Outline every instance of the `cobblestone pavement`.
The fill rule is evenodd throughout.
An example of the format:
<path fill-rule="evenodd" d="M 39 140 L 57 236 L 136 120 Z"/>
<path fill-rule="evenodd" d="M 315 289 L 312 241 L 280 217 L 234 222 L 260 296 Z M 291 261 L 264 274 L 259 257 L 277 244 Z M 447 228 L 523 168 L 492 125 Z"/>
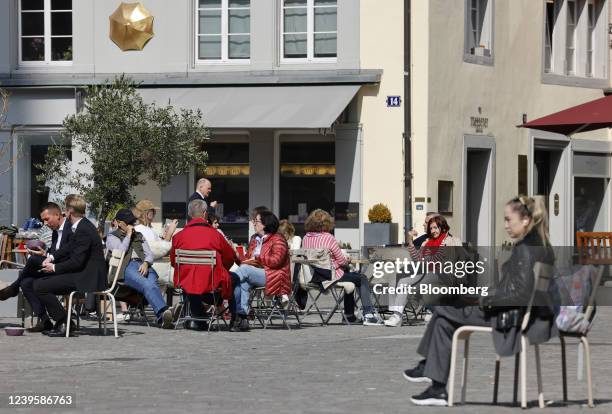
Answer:
<path fill-rule="evenodd" d="M 98 336 L 93 322 L 87 322 L 77 338 L 48 338 L 40 334 L 27 334 L 23 337 L 9 337 L 0 332 L 1 412 L 25 412 L 29 410 L 7 407 L 9 394 L 76 395 L 76 407 L 69 412 L 105 413 L 120 410 L 131 413 L 186 412 L 255 413 L 400 413 L 422 412 L 491 413 L 520 412 L 519 408 L 511 406 L 513 358 L 502 361 L 500 393 L 501 407 L 490 406 L 494 355 L 489 336 L 475 335 L 471 343 L 471 357 L 467 405 L 454 408 L 419 408 L 411 405 L 408 397 L 423 390 L 423 385 L 407 383 L 400 372 L 419 361 L 415 352 L 424 324 L 396 328 L 331 325 L 326 327 L 311 325 L 298 330 L 256 328 L 246 333 L 215 332 L 203 333 L 183 330 L 169 331 L 131 324 L 120 324 L 121 338 Z M 545 398 L 554 402 L 543 412 L 570 413 L 585 411 L 586 385 L 576 381 L 577 346 L 569 346 L 569 405 L 561 405 L 560 343 L 555 339 L 542 347 Z M 599 309 L 598 321 L 591 334 L 594 386 L 597 407 L 588 413 L 612 413 L 612 387 L 609 380 L 612 367 L 612 329 L 607 322 L 612 318 L 612 308 Z M 528 380 L 531 411 L 537 413 L 534 364 L 530 362 Z M 16 319 L 0 319 L 0 327 L 18 323 Z M 38 412 L 66 412 L 65 408 L 47 408 Z M 533 352 L 527 357 L 533 363 Z"/>

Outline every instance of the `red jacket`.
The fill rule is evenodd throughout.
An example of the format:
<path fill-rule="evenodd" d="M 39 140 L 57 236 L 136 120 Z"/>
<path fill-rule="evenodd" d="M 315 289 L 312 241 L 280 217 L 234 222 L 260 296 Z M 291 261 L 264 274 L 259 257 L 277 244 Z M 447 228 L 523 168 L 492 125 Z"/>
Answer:
<path fill-rule="evenodd" d="M 234 262 L 235 252 L 220 232 L 213 228 L 203 219 L 195 218 L 188 223 L 183 230 L 173 236 L 170 254 L 171 265 L 176 269 L 176 249 L 195 250 L 213 250 L 217 252 L 216 259 L 217 263 L 213 274 L 214 286 L 211 282 L 211 272 L 209 266 L 193 265 L 180 265 L 180 273 L 175 271 L 174 276 L 175 287 L 180 285 L 187 294 L 200 294 L 210 292 L 220 287 L 223 299 L 229 299 L 232 294 L 232 285 L 230 275 L 228 271 Z"/>
<path fill-rule="evenodd" d="M 259 260 L 264 269 L 266 278 L 266 295 L 280 295 L 285 294 L 289 295 L 291 291 L 290 262 L 289 257 L 289 251 L 286 239 L 279 233 L 266 235 L 260 251 Z M 247 257 L 253 257 L 253 252 L 258 242 L 254 238 L 249 245 Z"/>

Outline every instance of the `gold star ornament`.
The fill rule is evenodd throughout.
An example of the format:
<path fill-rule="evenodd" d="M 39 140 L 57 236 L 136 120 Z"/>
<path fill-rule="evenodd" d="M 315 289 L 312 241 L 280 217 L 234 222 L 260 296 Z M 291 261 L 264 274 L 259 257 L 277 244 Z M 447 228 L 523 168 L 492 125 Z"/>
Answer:
<path fill-rule="evenodd" d="M 122 51 L 133 50 L 142 50 L 148 41 L 154 36 L 153 29 L 153 17 L 150 12 L 143 7 L 141 3 L 126 3 L 122 2 L 109 18 L 110 22 L 110 38 Z"/>

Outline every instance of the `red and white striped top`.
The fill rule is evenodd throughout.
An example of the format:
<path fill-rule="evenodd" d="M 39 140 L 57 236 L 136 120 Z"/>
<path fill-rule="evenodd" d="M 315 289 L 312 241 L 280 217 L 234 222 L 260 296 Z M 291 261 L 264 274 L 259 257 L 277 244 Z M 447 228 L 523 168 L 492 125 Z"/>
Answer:
<path fill-rule="evenodd" d="M 340 278 L 344 273 L 341 266 L 348 264 L 348 257 L 343 254 L 339 246 L 338 242 L 332 234 L 327 232 L 308 232 L 302 240 L 302 249 L 319 249 L 326 248 L 331 252 L 333 265 L 334 265 L 336 275 L 336 279 Z"/>

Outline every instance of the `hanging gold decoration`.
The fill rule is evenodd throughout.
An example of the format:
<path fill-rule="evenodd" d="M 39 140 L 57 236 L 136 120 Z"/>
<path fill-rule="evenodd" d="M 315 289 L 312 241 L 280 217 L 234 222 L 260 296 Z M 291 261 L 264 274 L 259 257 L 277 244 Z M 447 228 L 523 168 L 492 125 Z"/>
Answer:
<path fill-rule="evenodd" d="M 154 36 L 153 29 L 153 17 L 150 12 L 143 7 L 141 3 L 126 3 L 122 2 L 109 18 L 110 22 L 110 38 L 122 51 L 133 50 L 142 50 L 148 41 Z"/>

